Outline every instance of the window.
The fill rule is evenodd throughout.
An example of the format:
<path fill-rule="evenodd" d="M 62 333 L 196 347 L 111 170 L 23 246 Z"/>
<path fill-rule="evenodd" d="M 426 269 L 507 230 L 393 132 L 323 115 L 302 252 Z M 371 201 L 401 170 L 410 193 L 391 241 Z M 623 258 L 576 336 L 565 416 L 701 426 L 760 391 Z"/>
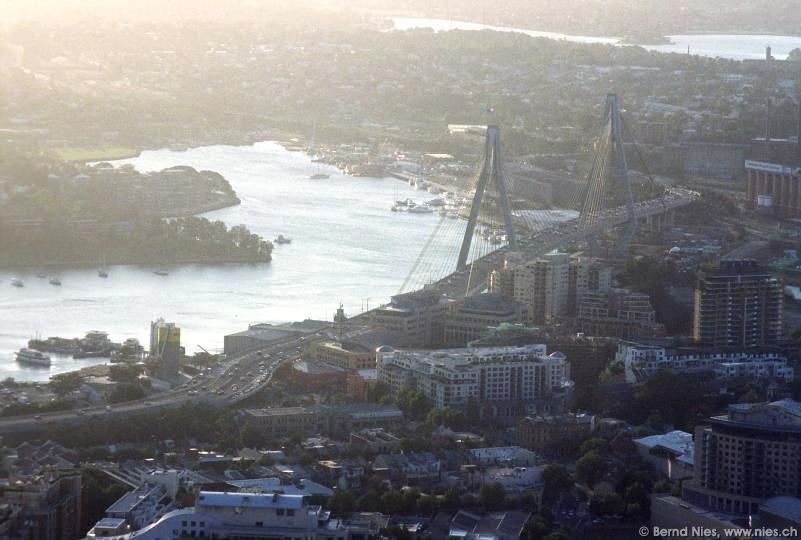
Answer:
<path fill-rule="evenodd" d="M 287 509 L 286 511 L 286 515 L 292 517 L 290 516 L 294 516 L 295 512 L 295 510 L 293 509 Z"/>
<path fill-rule="evenodd" d="M 276 515 L 281 516 L 285 515 L 284 514 L 284 510 L 283 508 L 280 508 L 276 509 Z"/>

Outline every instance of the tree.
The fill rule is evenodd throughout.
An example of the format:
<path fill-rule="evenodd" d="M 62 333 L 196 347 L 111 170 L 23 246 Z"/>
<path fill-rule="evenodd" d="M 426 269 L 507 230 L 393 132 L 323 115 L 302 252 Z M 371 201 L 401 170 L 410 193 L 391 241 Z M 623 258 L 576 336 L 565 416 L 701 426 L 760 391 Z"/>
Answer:
<path fill-rule="evenodd" d="M 497 482 L 492 483 L 487 483 L 482 486 L 479 493 L 479 498 L 486 510 L 491 511 L 498 510 L 504 507 L 506 500 L 506 494 L 504 486 Z"/>
<path fill-rule="evenodd" d="M 424 420 L 426 416 L 431 408 L 431 404 L 424 394 L 419 390 L 405 390 L 398 395 L 397 402 L 398 406 L 409 419 L 416 420 Z"/>
<path fill-rule="evenodd" d="M 369 386 L 367 392 L 367 401 L 375 403 L 380 403 L 385 397 L 390 395 L 391 389 L 388 384 L 382 381 L 378 381 L 374 384 Z"/>
<path fill-rule="evenodd" d="M 366 512 L 379 512 L 383 511 L 381 498 L 377 492 L 370 490 L 356 500 L 356 507 L 359 511 Z"/>
<path fill-rule="evenodd" d="M 144 397 L 144 391 L 139 384 L 121 383 L 116 386 L 111 392 L 108 397 L 108 403 L 117 403 L 140 399 Z"/>
<path fill-rule="evenodd" d="M 396 490 L 389 490 L 381 496 L 381 503 L 383 508 L 383 512 L 392 515 L 401 514 L 404 510 L 404 499 L 402 494 Z"/>
<path fill-rule="evenodd" d="M 551 533 L 545 536 L 543 540 L 571 540 L 571 537 L 567 531 L 563 529 Z"/>
<path fill-rule="evenodd" d="M 328 508 L 335 514 L 340 514 L 354 511 L 355 506 L 353 495 L 348 491 L 336 491 L 328 501 Z"/>
<path fill-rule="evenodd" d="M 423 516 L 427 516 L 432 515 L 436 511 L 437 507 L 437 501 L 436 497 L 428 494 L 423 494 L 417 501 L 417 513 Z"/>
<path fill-rule="evenodd" d="M 63 397 L 72 392 L 79 389 L 82 383 L 83 379 L 79 372 L 70 372 L 56 375 L 50 378 L 50 386 L 54 393 L 61 397 Z"/>
<path fill-rule="evenodd" d="M 635 482 L 626 489 L 624 496 L 624 502 L 626 506 L 626 511 L 631 514 L 642 513 L 647 513 L 650 508 L 650 498 L 648 492 L 641 483 Z"/>
<path fill-rule="evenodd" d="M 576 476 L 579 481 L 591 487 L 603 477 L 606 471 L 606 465 L 602 457 L 596 451 L 590 451 L 577 461 L 576 466 Z"/>
<path fill-rule="evenodd" d="M 624 509 L 624 503 L 620 496 L 614 492 L 605 494 L 601 497 L 593 497 L 590 503 L 590 509 L 593 514 L 600 515 L 609 515 L 622 513 Z"/>
<path fill-rule="evenodd" d="M 109 370 L 109 379 L 116 382 L 127 383 L 137 383 L 142 371 L 141 367 L 133 365 L 123 364 L 113 364 Z"/>
<path fill-rule="evenodd" d="M 480 405 L 478 400 L 474 396 L 469 396 L 467 404 L 467 410 L 466 414 L 467 420 L 470 426 L 474 426 L 479 425 L 481 420 L 480 415 Z"/>
<path fill-rule="evenodd" d="M 787 59 L 788 61 L 797 62 L 801 62 L 801 48 L 796 48 L 789 52 Z"/>
<path fill-rule="evenodd" d="M 580 455 L 584 455 L 591 451 L 594 451 L 600 454 L 606 451 L 608 447 L 608 441 L 605 439 L 596 437 L 587 440 L 582 443 L 580 449 Z"/>
<path fill-rule="evenodd" d="M 574 483 L 572 478 L 564 465 L 558 464 L 552 464 L 545 467 L 543 471 L 543 480 L 544 484 L 543 491 L 543 503 L 550 504 L 557 500 L 562 493 L 569 491 L 573 487 Z"/>

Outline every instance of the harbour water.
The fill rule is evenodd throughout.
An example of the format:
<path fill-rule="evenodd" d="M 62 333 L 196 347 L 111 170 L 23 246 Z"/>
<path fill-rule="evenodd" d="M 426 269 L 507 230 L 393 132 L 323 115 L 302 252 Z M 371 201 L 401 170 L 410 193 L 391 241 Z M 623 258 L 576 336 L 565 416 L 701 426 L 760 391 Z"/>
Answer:
<path fill-rule="evenodd" d="M 765 48 L 770 45 L 774 58 L 785 59 L 790 51 L 796 48 L 801 48 L 801 37 L 795 36 L 744 34 L 678 34 L 667 36 L 672 43 L 656 45 L 642 45 L 646 49 L 658 52 L 687 54 L 688 46 L 691 54 L 709 57 L 716 57 L 737 60 L 765 58 Z M 582 43 L 590 43 L 622 45 L 620 38 L 574 35 L 551 32 L 536 31 L 510 27 L 503 27 L 451 20 L 422 18 L 393 18 L 394 30 L 407 30 L 417 28 L 430 28 L 436 31 L 461 30 L 490 30 L 521 33 L 532 36 Z"/>
<path fill-rule="evenodd" d="M 62 287 L 50 286 L 48 279 L 35 277 L 44 269 L 0 270 L 0 379 L 11 376 L 18 380 L 46 380 L 50 375 L 98 363 L 98 359 L 74 360 L 69 357 L 54 357 L 51 369 L 17 365 L 12 354 L 35 336 L 78 337 L 93 329 L 107 331 L 114 342 L 135 336 L 145 345 L 148 341 L 148 322 L 162 316 L 180 326 L 188 355 L 198 351 L 198 345 L 210 350 L 221 349 L 224 334 L 239 331 L 256 322 L 279 323 L 310 318 L 330 320 L 341 301 L 349 315 L 385 302 L 400 289 L 422 248 L 442 218 L 435 214 L 413 214 L 389 211 L 394 200 L 411 198 L 422 203 L 435 197 L 395 179 L 347 177 L 331 166 L 324 170 L 331 175 L 326 181 L 308 179 L 320 167 L 302 153 L 287 151 L 276 143 L 264 142 L 249 146 L 209 146 L 176 153 L 169 150 L 146 151 L 139 157 L 114 163 L 118 166 L 128 162 L 144 172 L 179 165 L 218 171 L 229 180 L 242 201 L 241 205 L 204 214 L 211 220 L 221 220 L 229 226 L 243 224 L 269 240 L 281 234 L 292 239 L 292 244 L 276 245 L 270 264 L 194 265 L 169 268 L 166 277 L 152 273 L 161 267 L 111 266 L 108 279 L 99 278 L 96 268 L 43 270 L 62 279 Z M 448 221 L 447 227 L 439 229 L 429 252 L 431 258 L 450 256 L 455 265 L 454 254 L 464 230 L 464 221 Z M 9 285 L 14 276 L 25 280 L 23 289 Z M 429 270 L 433 279 L 446 267 L 441 265 Z"/>

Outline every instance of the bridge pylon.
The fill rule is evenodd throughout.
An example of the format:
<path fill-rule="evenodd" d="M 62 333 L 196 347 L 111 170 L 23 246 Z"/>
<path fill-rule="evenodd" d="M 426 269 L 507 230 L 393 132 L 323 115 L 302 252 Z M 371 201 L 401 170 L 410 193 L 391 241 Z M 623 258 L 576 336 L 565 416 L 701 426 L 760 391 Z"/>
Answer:
<path fill-rule="evenodd" d="M 497 126 L 489 125 L 486 131 L 484 159 L 472 204 L 467 226 L 459 254 L 457 265 L 457 270 L 465 269 L 467 262 L 484 195 L 489 184 L 493 181 L 498 194 L 498 202 L 502 210 L 504 223 L 509 247 L 513 250 L 517 249 L 517 244 L 509 196 L 509 191 L 503 171 L 501 155 L 500 130 Z"/>
<path fill-rule="evenodd" d="M 597 141 L 594 159 L 585 190 L 579 220 L 579 229 L 594 233 L 604 229 L 603 222 L 607 217 L 604 212 L 610 199 L 610 191 L 614 192 L 614 186 L 622 186 L 625 198 L 626 220 L 623 231 L 613 251 L 614 256 L 621 256 L 625 254 L 627 246 L 636 232 L 637 224 L 634 199 L 624 145 L 618 95 L 608 94 L 606 102 L 606 108 L 602 133 Z"/>
<path fill-rule="evenodd" d="M 629 172 L 622 134 L 622 123 L 618 96 L 610 93 L 607 97 L 607 112 L 610 124 L 613 148 L 616 157 L 615 177 L 624 183 L 625 202 L 628 219 L 622 234 L 614 249 L 614 254 L 619 257 L 624 256 L 627 248 L 637 229 L 637 220 L 635 212 L 633 192 Z"/>

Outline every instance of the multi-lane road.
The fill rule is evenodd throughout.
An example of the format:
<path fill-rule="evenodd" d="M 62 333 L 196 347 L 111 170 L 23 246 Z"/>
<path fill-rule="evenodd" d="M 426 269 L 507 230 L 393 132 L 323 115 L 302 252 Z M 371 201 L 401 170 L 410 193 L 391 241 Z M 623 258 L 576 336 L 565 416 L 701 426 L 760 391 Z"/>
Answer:
<path fill-rule="evenodd" d="M 0 418 L 0 434 L 43 431 L 49 428 L 79 424 L 91 418 L 111 419 L 122 419 L 129 416 L 154 412 L 164 409 L 173 408 L 187 402 L 203 402 L 221 405 L 233 405 L 257 393 L 270 383 L 276 369 L 283 363 L 297 359 L 306 345 L 325 337 L 324 330 L 312 334 L 294 336 L 271 342 L 260 348 L 222 359 L 219 363 L 187 382 L 169 391 L 151 395 L 144 399 L 109 405 L 102 405 L 56 412 Z"/>

